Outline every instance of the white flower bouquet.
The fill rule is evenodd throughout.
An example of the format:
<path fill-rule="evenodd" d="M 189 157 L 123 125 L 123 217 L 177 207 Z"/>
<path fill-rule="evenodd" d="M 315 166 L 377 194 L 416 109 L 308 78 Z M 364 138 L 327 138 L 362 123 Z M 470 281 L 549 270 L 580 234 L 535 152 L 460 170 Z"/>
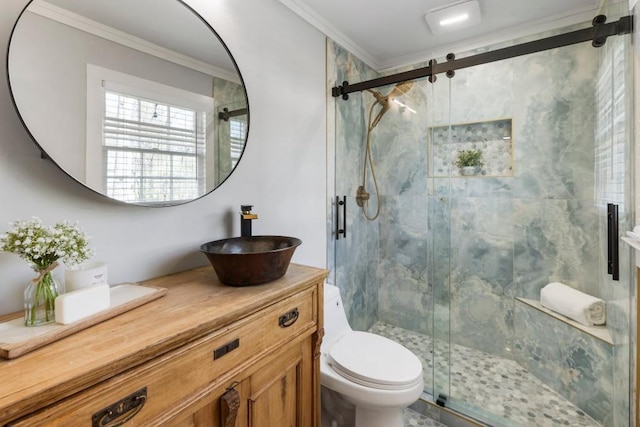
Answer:
<path fill-rule="evenodd" d="M 93 251 L 89 246 L 89 238 L 78 225 L 66 221 L 58 223 L 52 227 L 43 225 L 40 219 L 34 217 L 31 221 L 15 221 L 10 224 L 11 228 L 4 234 L 0 236 L 0 251 L 15 253 L 28 262 L 38 275 L 25 290 L 25 325 L 30 326 L 52 322 L 54 318 L 54 301 L 58 294 L 57 281 L 50 272 L 57 267 L 59 259 L 67 266 L 74 266 L 87 260 L 93 255 Z"/>

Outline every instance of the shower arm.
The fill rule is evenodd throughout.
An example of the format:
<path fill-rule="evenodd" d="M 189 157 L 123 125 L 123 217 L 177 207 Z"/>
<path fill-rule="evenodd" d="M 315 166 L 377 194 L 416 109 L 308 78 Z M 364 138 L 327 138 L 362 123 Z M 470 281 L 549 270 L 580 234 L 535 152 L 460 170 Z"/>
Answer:
<path fill-rule="evenodd" d="M 246 115 L 248 113 L 248 109 L 247 108 L 243 108 L 235 110 L 230 111 L 229 109 L 225 107 L 222 111 L 218 113 L 218 120 L 228 121 L 230 118 L 242 115 Z"/>
<path fill-rule="evenodd" d="M 602 47 L 609 36 L 629 34 L 633 28 L 633 16 L 625 16 L 614 22 L 606 23 L 606 15 L 597 15 L 592 22 L 592 27 L 562 34 L 471 56 L 455 60 L 455 54 L 449 53 L 446 57 L 447 61 L 440 64 L 434 59 L 430 60 L 429 66 L 353 84 L 352 85 L 345 81 L 341 85 L 332 88 L 332 97 L 340 96 L 346 101 L 349 97 L 349 93 L 358 92 L 378 87 L 426 77 L 433 83 L 436 79 L 436 74 L 445 73 L 450 78 L 454 76 L 456 70 L 515 57 L 579 43 L 590 41 L 594 47 Z"/>

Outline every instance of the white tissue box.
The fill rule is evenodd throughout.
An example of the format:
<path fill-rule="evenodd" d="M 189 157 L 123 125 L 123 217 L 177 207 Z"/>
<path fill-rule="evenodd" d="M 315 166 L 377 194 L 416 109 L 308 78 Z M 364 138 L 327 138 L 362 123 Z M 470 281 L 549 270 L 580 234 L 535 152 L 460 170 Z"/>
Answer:
<path fill-rule="evenodd" d="M 93 262 L 91 263 L 83 264 L 77 269 L 67 269 L 65 272 L 65 290 L 68 292 L 73 291 L 94 285 L 108 284 L 107 271 L 107 264 L 103 262 Z"/>

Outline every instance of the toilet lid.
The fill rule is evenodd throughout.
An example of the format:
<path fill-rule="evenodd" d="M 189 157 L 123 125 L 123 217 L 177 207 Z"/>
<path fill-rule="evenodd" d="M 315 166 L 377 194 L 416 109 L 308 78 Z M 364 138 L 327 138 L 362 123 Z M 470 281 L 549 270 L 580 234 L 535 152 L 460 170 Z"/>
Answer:
<path fill-rule="evenodd" d="M 335 371 L 344 377 L 359 384 L 378 389 L 403 389 L 421 380 L 422 374 L 422 365 L 420 361 L 413 353 L 403 346 L 387 338 L 371 333 L 355 331 L 348 333 L 330 349 L 328 361 Z"/>

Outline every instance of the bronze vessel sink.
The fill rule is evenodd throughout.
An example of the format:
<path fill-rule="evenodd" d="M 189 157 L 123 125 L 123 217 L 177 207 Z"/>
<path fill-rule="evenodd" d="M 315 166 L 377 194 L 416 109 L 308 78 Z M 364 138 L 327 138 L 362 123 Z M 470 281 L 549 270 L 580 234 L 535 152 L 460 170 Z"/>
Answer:
<path fill-rule="evenodd" d="M 267 283 L 282 277 L 286 272 L 295 249 L 303 242 L 299 238 L 280 236 L 250 236 L 224 239 L 210 242 L 201 245 L 200 249 L 207 257 L 214 269 L 220 281 L 225 284 L 233 286 L 247 286 Z"/>

